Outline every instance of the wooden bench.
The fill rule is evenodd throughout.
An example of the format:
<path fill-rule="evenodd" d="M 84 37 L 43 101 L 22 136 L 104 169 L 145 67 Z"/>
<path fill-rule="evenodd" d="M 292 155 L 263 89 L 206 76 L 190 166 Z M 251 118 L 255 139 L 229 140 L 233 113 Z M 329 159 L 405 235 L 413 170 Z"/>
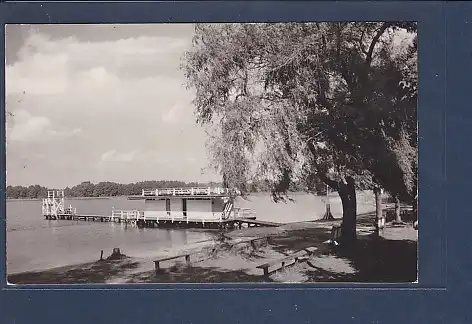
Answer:
<path fill-rule="evenodd" d="M 280 270 L 284 270 L 287 266 L 291 266 L 296 264 L 300 262 L 304 262 L 318 249 L 315 247 L 308 247 L 293 254 L 289 256 L 260 265 L 255 268 L 263 269 L 264 276 L 268 277 L 270 273 L 273 273 Z M 281 265 L 273 270 L 269 272 L 269 268 L 276 265 Z"/>
<path fill-rule="evenodd" d="M 159 259 L 154 261 L 155 269 L 156 272 L 160 271 L 160 262 L 167 261 L 180 258 L 185 257 L 186 265 L 189 266 L 190 266 L 190 253 L 185 253 L 187 254 L 183 254 L 175 256 L 167 257 Z"/>

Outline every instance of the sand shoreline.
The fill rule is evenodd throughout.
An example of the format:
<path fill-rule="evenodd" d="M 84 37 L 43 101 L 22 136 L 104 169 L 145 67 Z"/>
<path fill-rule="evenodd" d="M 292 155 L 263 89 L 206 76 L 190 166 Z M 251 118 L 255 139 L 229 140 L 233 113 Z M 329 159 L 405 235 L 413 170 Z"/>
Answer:
<path fill-rule="evenodd" d="M 45 270 L 8 274 L 9 284 L 83 284 L 160 283 L 201 283 L 216 282 L 223 283 L 240 282 L 375 282 L 415 282 L 417 275 L 417 232 L 410 226 L 402 228 L 386 228 L 383 238 L 374 239 L 370 225 L 358 225 L 359 238 L 355 246 L 341 249 L 334 248 L 325 242 L 330 238 L 330 228 L 341 220 L 323 222 L 319 221 L 294 223 L 272 228 L 249 228 L 227 232 L 218 238 L 194 243 L 175 250 L 156 252 L 155 255 L 144 257 L 125 257 L 119 260 L 107 260 L 90 262 Z M 295 265 L 284 271 L 275 273 L 269 277 L 264 277 L 262 271 L 257 266 L 268 261 L 283 258 L 308 247 L 316 247 L 316 252 L 307 262 Z M 155 273 L 153 260 L 168 255 L 176 255 L 183 252 L 192 254 L 190 267 L 185 266 L 183 259 L 166 262 L 162 265 L 163 269 L 160 273 Z M 269 237 L 255 247 L 248 243 L 234 244 L 243 240 Z"/>

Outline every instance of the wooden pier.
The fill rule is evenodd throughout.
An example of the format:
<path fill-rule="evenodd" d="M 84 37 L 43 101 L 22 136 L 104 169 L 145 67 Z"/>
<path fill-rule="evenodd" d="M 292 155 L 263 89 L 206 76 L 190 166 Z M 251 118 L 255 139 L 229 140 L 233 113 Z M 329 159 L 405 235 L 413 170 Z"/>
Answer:
<path fill-rule="evenodd" d="M 177 216 L 172 215 L 166 216 L 145 217 L 143 212 L 134 210 L 128 211 L 118 210 L 114 210 L 111 215 L 97 215 L 75 214 L 69 214 L 71 213 L 52 215 L 45 215 L 46 220 L 64 220 L 83 221 L 106 222 L 123 223 L 134 224 L 140 227 L 160 227 L 205 228 L 232 229 L 247 227 L 276 227 L 284 224 L 258 220 L 251 216 L 226 219 L 203 219 L 199 218 L 193 219 L 189 217 Z"/>
<path fill-rule="evenodd" d="M 143 190 L 142 195 L 138 197 L 127 197 L 131 199 L 144 199 L 147 206 L 142 210 L 112 210 L 111 215 L 98 215 L 78 214 L 72 206 L 65 208 L 64 190 L 48 191 L 48 198 L 43 200 L 43 216 L 49 220 L 65 220 L 86 221 L 128 223 L 143 227 L 186 227 L 232 229 L 246 227 L 275 227 L 283 224 L 257 220 L 253 211 L 248 208 L 234 207 L 232 195 L 237 194 L 237 191 L 224 188 L 209 188 L 169 188 L 149 190 Z"/>

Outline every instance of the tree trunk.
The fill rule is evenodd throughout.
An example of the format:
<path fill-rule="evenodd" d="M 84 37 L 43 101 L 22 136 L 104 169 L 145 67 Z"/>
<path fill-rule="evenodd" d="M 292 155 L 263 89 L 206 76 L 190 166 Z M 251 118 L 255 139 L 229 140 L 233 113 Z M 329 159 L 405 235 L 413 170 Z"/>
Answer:
<path fill-rule="evenodd" d="M 402 223 L 401 214 L 400 200 L 398 196 L 396 196 L 395 199 L 395 223 Z"/>
<path fill-rule="evenodd" d="M 384 224 L 384 222 L 383 211 L 381 191 L 380 187 L 376 186 L 373 190 L 374 191 L 375 199 L 376 210 L 375 225 L 376 229 L 376 233 L 378 236 L 383 228 Z"/>
<path fill-rule="evenodd" d="M 414 219 L 417 220 L 418 220 L 418 197 L 416 196 L 413 202 L 413 207 Z"/>
<path fill-rule="evenodd" d="M 354 180 L 350 177 L 347 178 L 347 183 L 340 182 L 338 192 L 340 196 L 342 202 L 343 212 L 343 219 L 341 227 L 342 237 L 342 242 L 351 242 L 356 240 L 356 224 L 357 208 L 356 193 L 355 189 Z"/>
<path fill-rule="evenodd" d="M 228 188 L 229 188 L 227 181 L 227 178 L 225 173 L 224 172 L 222 177 L 223 179 L 223 188 L 227 189 Z"/>

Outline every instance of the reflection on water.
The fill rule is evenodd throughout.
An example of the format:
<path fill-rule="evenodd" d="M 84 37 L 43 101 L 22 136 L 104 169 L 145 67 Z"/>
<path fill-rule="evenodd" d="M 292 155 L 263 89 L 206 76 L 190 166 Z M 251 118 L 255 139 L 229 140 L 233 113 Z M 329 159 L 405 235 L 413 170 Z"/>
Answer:
<path fill-rule="evenodd" d="M 63 220 L 45 220 L 41 215 L 41 201 L 7 201 L 7 272 L 12 273 L 42 269 L 97 260 L 100 256 L 100 251 L 104 250 L 105 256 L 111 253 L 113 248 L 119 247 L 123 253 L 130 256 L 143 257 L 158 254 L 165 250 L 177 249 L 183 245 L 212 238 L 215 232 L 210 232 L 199 230 L 144 228 L 118 223 L 73 221 Z M 325 209 L 324 201 L 320 197 L 304 194 L 298 194 L 294 196 L 295 202 L 281 203 L 276 204 L 271 201 L 268 195 L 254 195 L 248 200 L 238 199 L 235 205 L 254 209 L 258 219 L 285 223 L 318 219 L 323 216 Z M 73 200 L 66 202 L 77 208 L 78 213 L 91 214 L 110 215 L 113 206 L 117 209 L 142 209 L 143 201 L 130 201 L 125 198 Z M 368 196 L 358 196 L 358 213 L 368 210 L 374 210 L 373 198 Z M 332 213 L 339 218 L 341 214 L 341 206 L 338 198 L 334 197 L 330 200 Z"/>

